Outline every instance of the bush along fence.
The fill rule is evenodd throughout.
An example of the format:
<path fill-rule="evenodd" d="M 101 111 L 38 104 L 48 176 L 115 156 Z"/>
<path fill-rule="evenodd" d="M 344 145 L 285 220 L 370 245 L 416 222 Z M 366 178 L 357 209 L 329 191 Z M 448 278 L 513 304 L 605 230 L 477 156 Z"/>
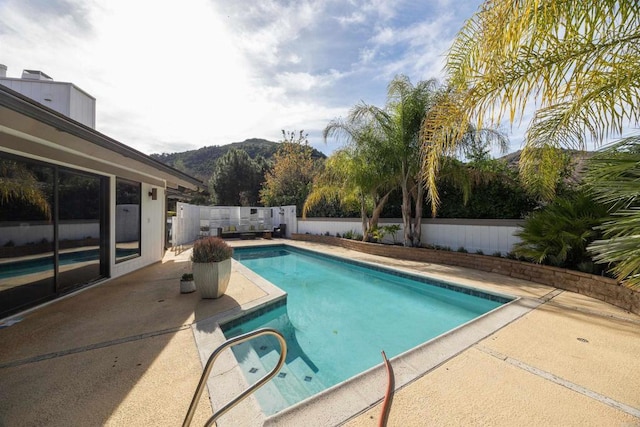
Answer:
<path fill-rule="evenodd" d="M 292 239 L 297 240 L 328 244 L 369 254 L 421 262 L 427 262 L 464 267 L 501 274 L 550 286 L 578 293 L 601 300 L 633 313 L 640 315 L 640 292 L 634 291 L 623 286 L 614 279 L 551 266 L 536 264 L 499 257 L 459 252 L 421 248 L 415 248 L 364 242 L 334 237 L 305 234 L 292 234 Z"/>

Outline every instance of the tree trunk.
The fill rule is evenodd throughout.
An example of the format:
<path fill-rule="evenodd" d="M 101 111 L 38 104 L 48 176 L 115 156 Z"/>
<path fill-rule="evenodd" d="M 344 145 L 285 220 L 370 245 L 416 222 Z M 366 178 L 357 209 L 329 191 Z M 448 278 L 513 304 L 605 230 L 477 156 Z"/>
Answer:
<path fill-rule="evenodd" d="M 403 242 L 404 246 L 412 246 L 411 214 L 411 198 L 410 193 L 408 187 L 408 180 L 405 176 L 401 184 L 403 200 L 402 201 L 402 212 L 404 241 Z"/>
<path fill-rule="evenodd" d="M 421 246 L 421 230 L 423 205 L 424 191 L 424 186 L 421 180 L 419 179 L 416 184 L 417 190 L 416 189 L 415 209 L 415 213 L 413 230 L 413 246 Z"/>
<path fill-rule="evenodd" d="M 366 241 L 368 232 L 368 227 L 369 221 L 368 216 L 366 210 L 366 201 L 364 195 L 361 195 L 361 216 L 363 237 L 362 238 L 363 241 Z"/>
<path fill-rule="evenodd" d="M 382 210 L 388 199 L 391 193 L 391 191 L 388 192 L 388 193 L 383 196 L 374 208 L 370 222 L 370 228 L 372 228 L 377 227 Z"/>

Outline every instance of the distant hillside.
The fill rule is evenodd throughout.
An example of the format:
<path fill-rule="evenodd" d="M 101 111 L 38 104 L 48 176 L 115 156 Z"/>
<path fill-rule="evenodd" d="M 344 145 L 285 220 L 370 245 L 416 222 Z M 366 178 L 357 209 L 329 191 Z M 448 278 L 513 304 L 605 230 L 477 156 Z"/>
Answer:
<path fill-rule="evenodd" d="M 189 174 L 206 182 L 211 176 L 216 160 L 226 154 L 228 150 L 232 148 L 245 150 L 251 158 L 255 158 L 259 155 L 267 159 L 271 159 L 278 149 L 279 143 L 257 138 L 253 138 L 240 142 L 236 142 L 220 146 L 212 146 L 204 147 L 199 149 L 173 153 L 151 154 L 152 157 L 166 164 Z M 313 151 L 313 157 L 318 158 L 326 158 L 325 154 L 315 149 Z"/>

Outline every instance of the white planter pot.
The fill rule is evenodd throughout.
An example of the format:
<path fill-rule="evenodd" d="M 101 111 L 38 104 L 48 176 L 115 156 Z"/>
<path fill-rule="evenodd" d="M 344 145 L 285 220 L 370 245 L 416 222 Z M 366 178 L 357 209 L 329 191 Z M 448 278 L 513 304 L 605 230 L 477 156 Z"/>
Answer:
<path fill-rule="evenodd" d="M 225 293 L 230 279 L 231 269 L 231 258 L 217 263 L 193 263 L 192 267 L 194 279 L 196 287 L 202 298 L 219 298 Z"/>
<path fill-rule="evenodd" d="M 181 280 L 180 283 L 180 292 L 183 293 L 190 293 L 195 291 L 196 290 L 196 286 L 194 281 L 192 280 L 185 281 Z"/>

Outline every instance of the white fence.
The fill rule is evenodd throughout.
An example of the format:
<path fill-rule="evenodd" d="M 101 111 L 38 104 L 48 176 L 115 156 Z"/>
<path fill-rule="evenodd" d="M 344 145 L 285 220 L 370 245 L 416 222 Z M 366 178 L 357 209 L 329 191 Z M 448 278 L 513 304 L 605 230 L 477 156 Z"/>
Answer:
<path fill-rule="evenodd" d="M 239 207 L 199 206 L 177 203 L 177 216 L 173 218 L 172 231 L 172 242 L 174 246 L 192 242 L 202 235 L 215 235 L 218 228 L 227 229 L 232 225 L 238 232 L 248 232 L 254 230 L 268 230 L 286 223 L 286 233 L 288 238 L 293 233 L 336 236 L 337 232 L 341 236 L 350 231 L 359 234 L 363 232 L 360 218 L 312 218 L 304 219 L 296 218 L 296 206 L 274 207 Z M 472 219 L 423 219 L 421 240 L 423 244 L 447 247 L 456 250 L 463 248 L 471 253 L 481 251 L 486 254 L 500 252 L 504 255 L 512 251 L 513 245 L 521 240 L 514 235 L 520 228 L 522 220 Z M 394 236 L 385 236 L 385 243 L 403 242 L 403 231 L 399 230 Z M 380 219 L 380 226 L 396 224 L 402 226 L 402 219 Z"/>
<path fill-rule="evenodd" d="M 201 207 L 184 203 L 177 203 L 177 208 L 176 216 L 172 218 L 172 245 L 175 246 L 193 242 L 198 238 L 200 230 L 200 208 Z"/>
<path fill-rule="evenodd" d="M 498 251 L 505 254 L 511 251 L 514 244 L 521 240 L 513 234 L 520 229 L 521 220 L 474 219 L 423 219 L 421 239 L 423 244 L 443 246 L 456 250 L 461 247 L 471 253 L 481 251 L 486 254 L 492 254 Z M 350 231 L 362 235 L 362 226 L 359 218 L 310 218 L 303 220 L 298 218 L 297 232 L 303 234 L 328 234 L 334 237 L 338 232 L 341 236 Z M 401 230 L 394 236 L 386 236 L 384 240 L 389 243 L 395 242 L 403 242 L 403 231 Z M 381 219 L 379 226 L 395 224 L 402 226 L 402 219 Z"/>
<path fill-rule="evenodd" d="M 287 224 L 287 238 L 296 230 L 296 206 L 271 207 L 203 206 L 190 205 L 178 202 L 176 216 L 172 218 L 171 233 L 171 241 L 173 246 L 181 245 L 195 241 L 199 236 L 208 235 L 217 235 L 217 230 L 229 231 L 232 229 L 237 232 L 272 231 L 274 227 L 278 227 L 282 224 Z"/>

